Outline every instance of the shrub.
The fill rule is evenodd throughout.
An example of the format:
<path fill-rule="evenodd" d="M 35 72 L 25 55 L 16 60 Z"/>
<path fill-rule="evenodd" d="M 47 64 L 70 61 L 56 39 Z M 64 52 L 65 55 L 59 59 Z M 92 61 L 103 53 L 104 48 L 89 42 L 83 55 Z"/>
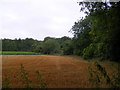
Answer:
<path fill-rule="evenodd" d="M 90 44 L 89 46 L 84 49 L 82 53 L 84 55 L 82 55 L 84 59 L 89 59 L 93 58 L 95 49 L 95 45 L 94 44 Z"/>
<path fill-rule="evenodd" d="M 94 63 L 94 64 L 96 68 L 94 71 L 89 65 L 88 69 L 89 75 L 90 73 L 89 81 L 96 85 L 97 88 L 99 88 L 101 83 L 104 83 L 105 87 L 110 88 L 118 88 L 120 85 L 120 79 L 119 75 L 120 75 L 119 73 L 115 73 L 111 76 L 113 77 L 111 79 L 110 77 L 107 73 L 107 72 L 104 67 L 103 67 L 97 62 Z"/>

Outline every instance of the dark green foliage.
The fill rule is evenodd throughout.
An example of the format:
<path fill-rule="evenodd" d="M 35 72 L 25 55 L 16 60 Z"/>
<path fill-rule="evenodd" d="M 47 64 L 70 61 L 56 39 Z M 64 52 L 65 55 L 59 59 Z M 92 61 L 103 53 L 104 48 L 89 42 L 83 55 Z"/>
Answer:
<path fill-rule="evenodd" d="M 46 40 L 43 44 L 42 51 L 44 54 L 50 54 L 59 53 L 60 46 L 58 42 L 56 40 L 52 39 L 50 39 Z"/>
<path fill-rule="evenodd" d="M 84 49 L 82 53 L 84 55 L 82 55 L 84 59 L 90 59 L 94 56 L 95 52 L 94 54 L 95 49 L 95 45 L 94 44 L 90 44 L 89 46 Z"/>
<path fill-rule="evenodd" d="M 56 39 L 52 37 L 45 37 L 43 41 L 45 42 L 46 41 L 50 39 L 54 39 L 52 40 Z"/>
<path fill-rule="evenodd" d="M 68 40 L 64 41 L 64 42 L 62 46 L 63 54 L 66 55 L 72 55 L 73 53 L 73 45 L 72 40 Z"/>
<path fill-rule="evenodd" d="M 83 19 L 77 22 L 74 23 L 76 24 L 72 27 L 72 31 L 74 34 L 73 42 L 74 46 L 73 44 L 74 48 L 74 54 L 81 55 L 82 55 L 82 53 L 83 49 L 87 47 L 91 42 L 90 35 L 89 36 L 90 29 L 90 25 L 91 25 L 89 21 L 89 18 L 85 19 Z"/>
<path fill-rule="evenodd" d="M 32 51 L 32 46 L 35 42 L 36 44 L 36 40 L 35 40 L 31 38 L 22 39 L 18 38 L 20 39 L 13 39 L 15 40 L 7 39 L 2 39 L 2 50 L 5 51 Z"/>
<path fill-rule="evenodd" d="M 77 22 L 76 21 L 73 27 L 72 26 L 72 31 L 74 34 L 74 54 L 76 54 L 82 56 L 86 59 L 97 58 L 103 59 L 107 59 L 117 61 L 120 59 L 119 50 L 120 52 L 120 44 L 117 42 L 120 42 L 120 29 L 119 25 L 120 20 L 119 15 L 120 17 L 120 2 L 113 3 L 109 2 L 104 2 L 106 3 L 100 2 L 80 2 L 79 4 L 82 6 L 80 10 L 88 14 L 86 16 L 83 20 L 83 18 Z"/>

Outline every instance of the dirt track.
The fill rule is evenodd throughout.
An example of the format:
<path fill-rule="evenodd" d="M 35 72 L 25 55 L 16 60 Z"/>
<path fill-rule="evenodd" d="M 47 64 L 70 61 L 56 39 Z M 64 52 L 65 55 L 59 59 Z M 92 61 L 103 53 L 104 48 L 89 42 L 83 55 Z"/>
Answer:
<path fill-rule="evenodd" d="M 86 61 L 82 60 L 80 57 L 70 56 L 58 56 L 40 55 L 3 55 L 3 80 L 6 75 L 9 75 L 11 78 L 11 82 L 13 82 L 9 85 L 12 87 L 21 87 L 21 80 L 19 81 L 13 78 L 14 77 L 13 75 L 20 70 L 20 65 L 23 64 L 25 68 L 29 73 L 29 76 L 32 81 L 34 82 L 32 82 L 35 86 L 36 79 L 35 75 L 35 71 L 39 70 L 42 76 L 43 81 L 47 84 L 47 87 L 52 88 L 82 88 L 86 87 L 87 88 L 92 86 L 88 81 L 89 74 L 88 73 L 87 69 L 90 64 Z"/>

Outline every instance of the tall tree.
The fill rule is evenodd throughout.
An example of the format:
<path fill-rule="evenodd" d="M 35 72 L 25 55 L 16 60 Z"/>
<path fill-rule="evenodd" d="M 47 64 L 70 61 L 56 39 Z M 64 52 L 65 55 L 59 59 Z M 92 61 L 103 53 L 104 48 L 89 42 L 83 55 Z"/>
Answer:
<path fill-rule="evenodd" d="M 102 3 L 104 2 L 79 2 L 80 5 L 82 5 L 81 10 L 82 11 L 83 11 L 88 14 L 87 15 L 86 18 L 81 20 L 79 23 L 80 24 L 76 23 L 75 24 L 72 29 L 72 30 L 74 33 L 74 39 L 75 37 L 77 41 L 74 42 L 79 42 L 75 44 L 78 45 L 78 48 L 76 49 L 80 50 L 81 55 L 86 58 L 92 58 L 97 57 L 103 59 L 119 60 L 120 56 L 119 54 L 120 46 L 118 43 L 119 42 L 120 34 L 120 29 L 119 25 L 120 17 L 119 19 L 120 11 L 119 13 L 120 7 L 120 2 L 112 3 L 108 2 Z M 86 39 L 89 39 L 90 37 L 90 43 L 86 44 L 88 42 L 81 42 L 84 40 L 86 35 L 82 34 L 81 33 L 81 29 L 80 29 L 81 27 L 83 32 L 85 32 L 87 30 L 88 30 L 87 35 L 88 33 L 89 38 Z M 85 27 L 83 24 L 84 20 L 88 20 L 84 23 L 88 24 Z M 80 47 L 81 44 L 85 44 L 84 47 Z M 88 28 L 86 30 L 86 27 L 90 27 Z M 84 37 L 83 38 L 83 39 L 80 38 Z"/>
<path fill-rule="evenodd" d="M 52 39 L 50 39 L 46 40 L 43 44 L 42 51 L 44 54 L 52 54 L 59 53 L 60 46 L 58 42 L 56 40 Z"/>

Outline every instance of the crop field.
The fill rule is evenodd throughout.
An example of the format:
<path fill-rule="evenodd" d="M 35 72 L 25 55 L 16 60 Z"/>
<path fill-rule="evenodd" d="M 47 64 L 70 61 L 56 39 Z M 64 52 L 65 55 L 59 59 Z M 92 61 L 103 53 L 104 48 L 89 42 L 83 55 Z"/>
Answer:
<path fill-rule="evenodd" d="M 23 81 L 19 76 L 20 72 L 19 74 L 21 63 L 26 71 L 27 72 L 28 72 L 27 76 L 31 82 L 29 83 L 35 87 L 38 87 L 36 75 L 36 71 L 39 71 L 40 74 L 43 82 L 46 84 L 47 88 L 93 88 L 97 86 L 88 80 L 90 76 L 88 71 L 88 67 L 90 66 L 95 69 L 93 62 L 96 60 L 90 61 L 86 61 L 81 58 L 77 56 L 60 56 L 42 55 L 3 55 L 2 58 L 2 64 L 3 62 L 2 71 L 2 78 L 3 86 L 4 86 L 6 77 L 9 76 L 9 78 L 8 82 L 10 82 L 10 84 L 9 86 L 13 88 L 21 88 L 23 87 L 22 83 Z M 115 62 L 105 61 L 103 62 L 98 62 L 105 68 L 107 72 L 110 76 L 110 78 L 113 73 L 113 72 L 117 72 L 118 68 L 117 64 Z M 105 87 L 103 82 L 102 84 L 101 82 L 101 87 Z"/>
<path fill-rule="evenodd" d="M 39 55 L 39 53 L 33 52 L 20 51 L 2 51 L 2 55 Z"/>

